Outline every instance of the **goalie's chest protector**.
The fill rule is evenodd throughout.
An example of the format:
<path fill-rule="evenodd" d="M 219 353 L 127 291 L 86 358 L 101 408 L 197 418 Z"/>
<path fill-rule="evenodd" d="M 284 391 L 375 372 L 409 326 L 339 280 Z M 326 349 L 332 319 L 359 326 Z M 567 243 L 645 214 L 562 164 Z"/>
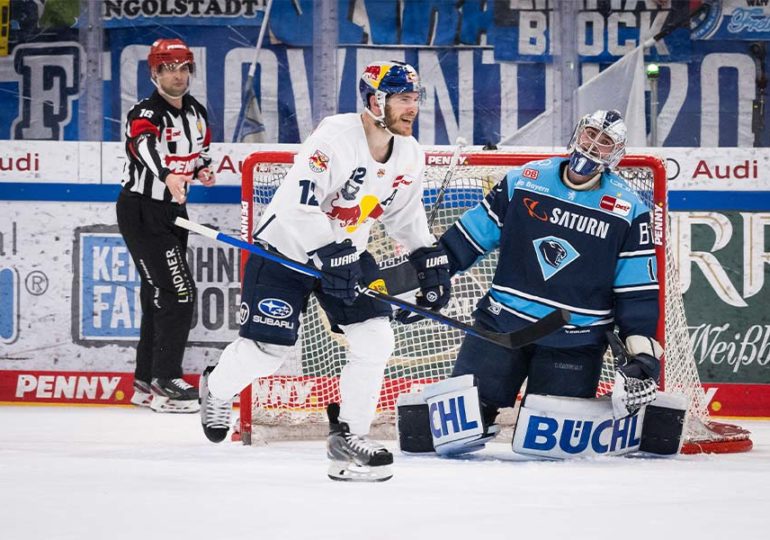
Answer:
<path fill-rule="evenodd" d="M 506 287 L 526 296 L 547 299 L 583 309 L 605 310 L 612 307 L 612 297 L 618 256 L 626 242 L 635 215 L 638 211 L 638 199 L 618 176 L 605 172 L 597 189 L 586 191 L 571 190 L 560 180 L 560 171 L 565 159 L 550 159 L 528 164 L 508 174 L 509 199 L 500 239 L 500 258 L 493 284 L 503 295 Z"/>

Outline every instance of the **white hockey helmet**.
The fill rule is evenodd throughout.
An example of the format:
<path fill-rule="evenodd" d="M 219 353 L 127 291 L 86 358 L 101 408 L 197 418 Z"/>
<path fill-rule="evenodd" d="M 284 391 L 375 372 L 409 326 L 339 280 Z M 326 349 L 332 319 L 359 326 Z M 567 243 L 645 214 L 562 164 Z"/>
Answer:
<path fill-rule="evenodd" d="M 575 173 L 584 176 L 592 175 L 605 169 L 612 169 L 618 164 L 625 154 L 626 150 L 627 128 L 618 110 L 598 110 L 582 117 L 576 127 L 568 147 L 570 154 L 569 168 Z"/>

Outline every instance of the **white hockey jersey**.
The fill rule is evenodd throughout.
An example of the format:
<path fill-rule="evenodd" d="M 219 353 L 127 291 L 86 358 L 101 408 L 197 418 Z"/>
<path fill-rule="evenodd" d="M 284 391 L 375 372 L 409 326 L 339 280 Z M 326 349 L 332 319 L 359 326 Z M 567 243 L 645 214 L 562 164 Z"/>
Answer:
<path fill-rule="evenodd" d="M 423 151 L 413 137 L 395 136 L 392 153 L 385 164 L 374 160 L 369 150 L 362 120 L 358 113 L 335 115 L 325 118 L 302 146 L 293 164 L 265 211 L 256 229 L 255 236 L 294 260 L 304 263 L 315 250 L 332 242 L 340 242 L 349 238 L 360 252 L 366 248 L 371 227 L 377 219 L 383 223 L 389 236 L 404 246 L 408 252 L 434 243 L 435 239 L 429 230 L 422 200 L 422 178 L 425 160 Z"/>

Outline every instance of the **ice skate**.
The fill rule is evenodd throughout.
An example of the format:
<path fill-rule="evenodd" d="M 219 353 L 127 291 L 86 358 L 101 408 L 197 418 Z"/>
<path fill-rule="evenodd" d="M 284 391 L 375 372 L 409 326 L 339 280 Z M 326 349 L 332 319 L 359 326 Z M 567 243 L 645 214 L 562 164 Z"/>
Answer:
<path fill-rule="evenodd" d="M 152 392 L 150 383 L 141 380 L 135 379 L 133 386 L 134 392 L 130 400 L 131 403 L 137 406 L 144 407 L 150 407 L 152 399 Z"/>
<path fill-rule="evenodd" d="M 327 409 L 330 425 L 330 431 L 327 441 L 327 454 L 331 462 L 328 471 L 329 478 L 340 481 L 364 481 L 369 482 L 386 481 L 392 477 L 392 471 L 393 455 L 382 445 L 365 437 L 350 433 L 348 424 L 338 422 L 339 404 L 331 403 Z"/>
<path fill-rule="evenodd" d="M 218 443 L 223 441 L 227 436 L 230 426 L 232 405 L 229 400 L 226 401 L 218 399 L 210 394 L 208 390 L 208 377 L 215 367 L 209 366 L 204 371 L 201 377 L 200 388 L 200 411 L 202 428 L 205 435 L 211 442 Z"/>
<path fill-rule="evenodd" d="M 193 413 L 198 412 L 200 408 L 198 390 L 181 378 L 165 379 L 153 378 L 151 386 L 152 394 L 152 401 L 149 407 L 156 412 L 185 413 Z"/>

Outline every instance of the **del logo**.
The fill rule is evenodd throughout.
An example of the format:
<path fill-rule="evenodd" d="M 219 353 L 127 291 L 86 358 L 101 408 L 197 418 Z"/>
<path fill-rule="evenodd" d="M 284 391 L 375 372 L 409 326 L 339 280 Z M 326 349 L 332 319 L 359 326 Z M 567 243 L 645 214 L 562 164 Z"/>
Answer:
<path fill-rule="evenodd" d="M 291 316 L 293 312 L 291 305 L 283 300 L 276 298 L 268 298 L 260 301 L 258 305 L 258 310 L 267 317 L 271 317 L 277 319 L 285 319 Z"/>
<path fill-rule="evenodd" d="M 615 420 L 611 418 L 596 422 L 589 420 L 547 417 L 533 414 L 527 418 L 526 431 L 522 446 L 524 451 L 534 451 L 554 455 L 561 452 L 566 455 L 589 454 L 598 455 L 616 453 L 620 451 L 638 447 L 641 441 L 638 419 L 638 414 Z"/>
<path fill-rule="evenodd" d="M 120 400 L 124 398 L 123 391 L 115 392 L 121 381 L 121 376 L 49 375 L 20 374 L 17 380 L 15 397 L 21 399 L 57 399 L 109 401 L 113 398 Z"/>
<path fill-rule="evenodd" d="M 527 168 L 522 172 L 522 176 L 529 179 L 533 180 L 537 179 L 539 175 L 539 171 L 535 169 Z"/>
<path fill-rule="evenodd" d="M 325 172 L 328 168 L 329 157 L 318 149 L 313 154 L 309 159 L 309 166 L 311 170 L 317 173 Z"/>
<path fill-rule="evenodd" d="M 75 246 L 73 253 L 73 266 L 76 277 L 76 289 L 73 295 L 73 338 L 77 341 L 89 340 L 104 341 L 127 340 L 138 339 L 141 320 L 141 312 L 139 296 L 140 288 L 140 277 L 122 238 L 118 232 L 107 232 L 115 229 L 104 228 L 91 230 L 76 229 Z"/>
<path fill-rule="evenodd" d="M 628 202 L 605 194 L 600 201 L 600 207 L 603 209 L 622 216 L 628 216 L 631 210 L 631 204 Z"/>
<path fill-rule="evenodd" d="M 19 281 L 18 272 L 13 268 L 0 268 L 0 342 L 7 344 L 13 343 L 18 338 L 19 314 Z"/>
<path fill-rule="evenodd" d="M 170 142 L 178 141 L 181 138 L 182 134 L 181 130 L 178 128 L 165 128 L 164 137 L 165 141 Z"/>

